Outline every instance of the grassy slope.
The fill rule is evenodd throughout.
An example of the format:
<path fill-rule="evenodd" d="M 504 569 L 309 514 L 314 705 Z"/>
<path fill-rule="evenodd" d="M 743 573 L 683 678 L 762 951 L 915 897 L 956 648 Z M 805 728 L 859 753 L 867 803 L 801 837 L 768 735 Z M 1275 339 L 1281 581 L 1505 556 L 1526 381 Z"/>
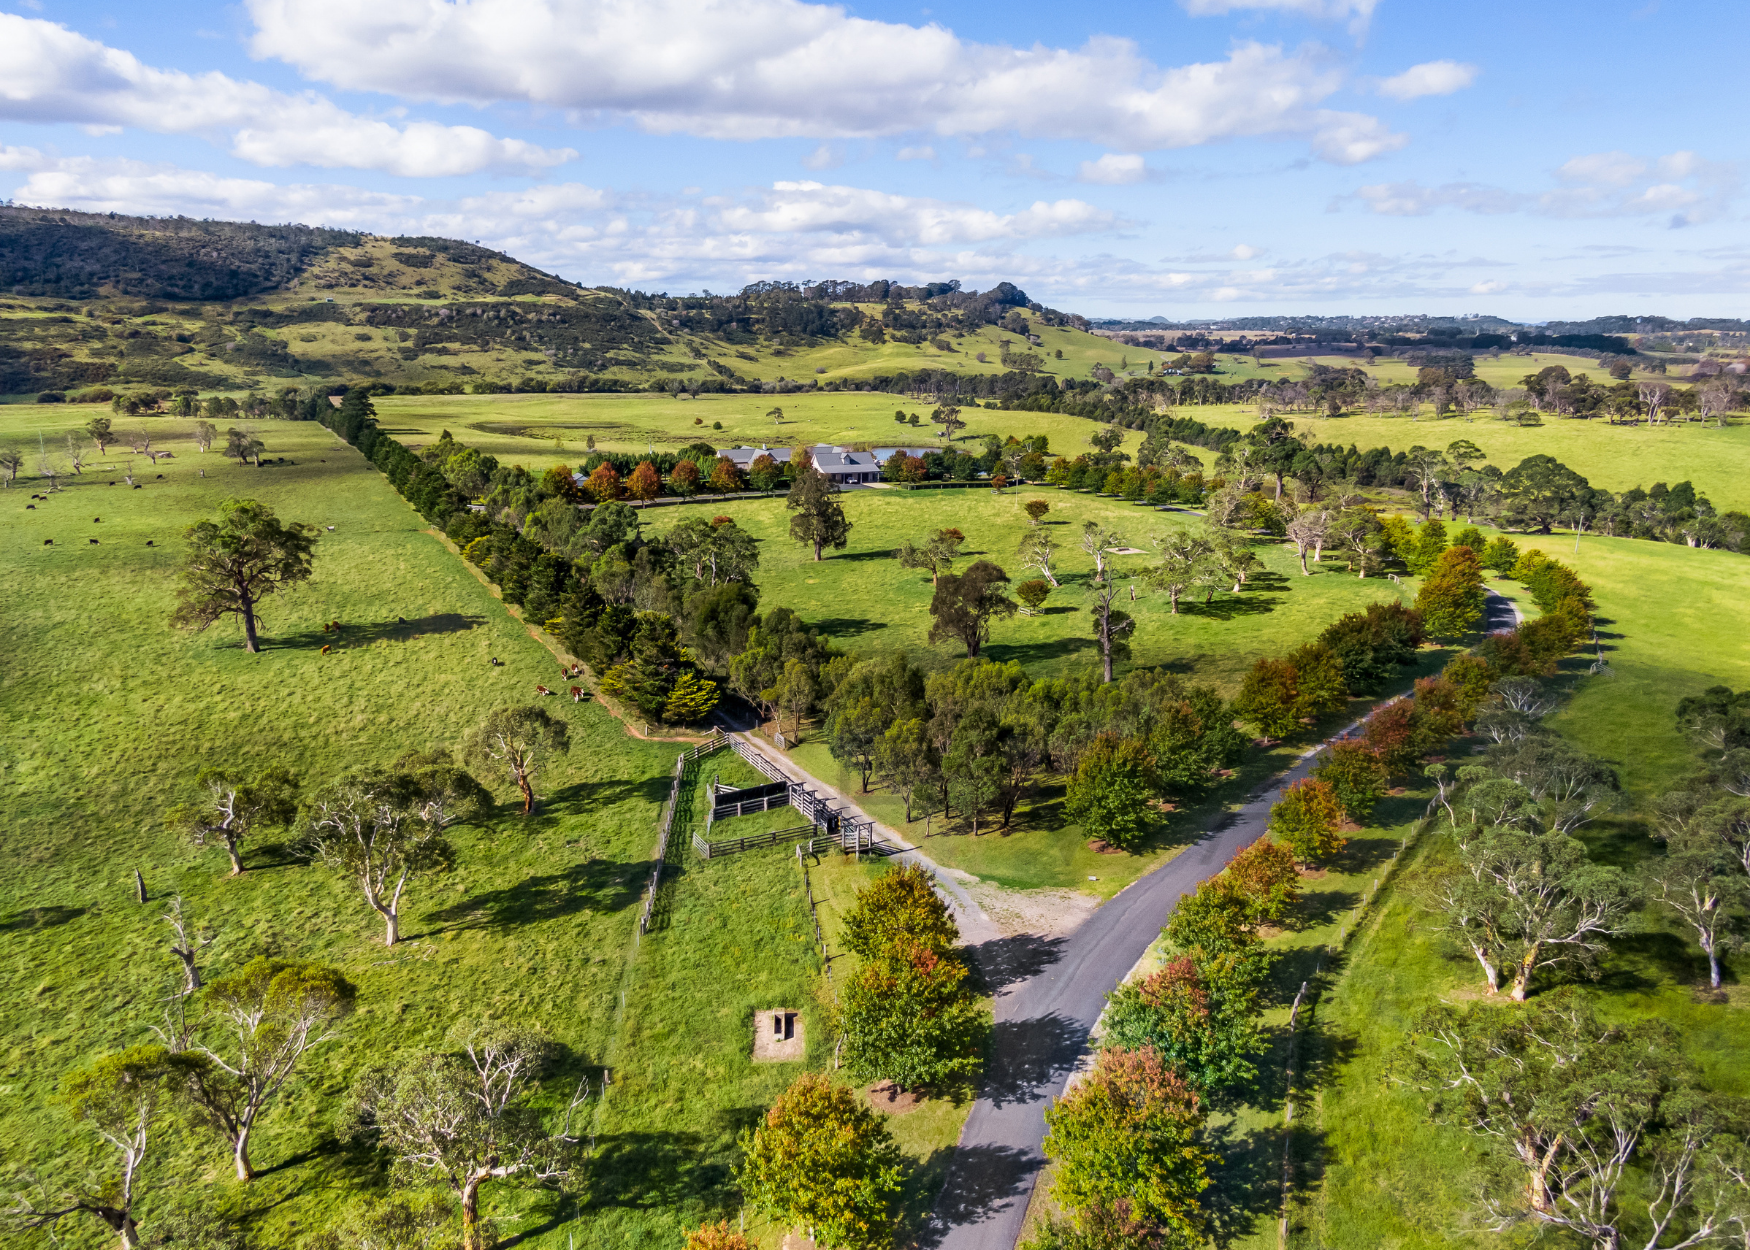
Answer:
<path fill-rule="evenodd" d="M 1386 1059 L 1417 1013 L 1439 997 L 1474 998 L 1477 981 L 1472 965 L 1431 935 L 1416 899 L 1417 883 L 1451 854 L 1442 838 L 1426 838 L 1356 941 L 1320 1009 L 1313 1070 L 1325 1073 L 1314 1122 L 1301 1142 L 1311 1183 L 1297 1215 L 1297 1244 L 1351 1247 L 1450 1245 L 1463 1225 L 1475 1173 L 1453 1161 L 1475 1156 L 1469 1139 L 1425 1124 L 1416 1101 L 1384 1082 Z M 1644 822 L 1648 803 L 1693 757 L 1672 723 L 1676 700 L 1718 682 L 1741 688 L 1750 683 L 1750 649 L 1736 633 L 1733 608 L 1750 588 L 1750 566 L 1739 556 L 1626 540 L 1583 538 L 1578 557 L 1559 534 L 1542 548 L 1575 566 L 1596 590 L 1610 676 L 1584 676 L 1581 662 L 1570 662 L 1573 697 L 1553 721 L 1555 728 L 1618 767 L 1627 793 L 1623 811 L 1585 831 L 1597 857 L 1628 867 L 1655 851 Z M 1750 1091 L 1750 1033 L 1743 1026 L 1750 995 L 1732 982 L 1727 1005 L 1697 1001 L 1690 989 L 1706 976 L 1698 953 L 1667 917 L 1649 910 L 1644 932 L 1617 942 L 1599 987 L 1602 1011 L 1621 1018 L 1658 1017 L 1671 1022 L 1712 1086 L 1739 1094 Z M 1250 1245 L 1274 1245 L 1274 1230 L 1262 1230 Z"/>
<path fill-rule="evenodd" d="M 493 1204 L 503 1227 L 555 1247 L 574 1231 L 586 1242 L 670 1246 L 682 1224 L 719 1207 L 731 1131 L 782 1082 L 776 1069 L 752 1070 L 744 1058 L 752 1009 L 774 998 L 807 1006 L 818 966 L 804 933 L 796 869 L 779 853 L 683 871 L 663 900 L 664 925 L 627 964 L 658 808 L 676 748 L 638 743 L 596 705 L 548 704 L 572 723 L 576 748 L 545 777 L 546 811 L 527 824 L 502 809 L 485 829 L 460 831 L 455 875 L 414 885 L 397 956 L 385 959 L 377 924 L 354 889 L 291 858 L 285 844 L 255 847 L 244 878 L 225 881 L 215 853 L 196 854 L 160 831 L 161 816 L 204 764 L 280 756 L 311 779 L 461 737 L 490 706 L 518 701 L 556 673 L 553 660 L 359 457 L 313 425 L 271 425 L 268 449 L 296 462 L 257 471 L 182 451 L 138 492 L 97 471 L 30 512 L 24 488 L 0 494 L 0 565 L 9 587 L 0 700 L 13 727 L 0 762 L 8 865 L 0 881 L 7 958 L 0 965 L 0 1008 L 8 1022 L 0 1142 L 9 1168 L 97 1157 L 48 1102 L 60 1074 L 101 1052 L 142 1039 L 172 978 L 159 906 L 133 902 L 131 869 L 142 869 L 155 901 L 179 892 L 195 916 L 223 930 L 206 966 L 220 974 L 259 952 L 332 961 L 361 986 L 361 1008 L 341 1037 L 311 1058 L 305 1090 L 270 1114 L 260 1135 L 261 1180 L 241 1193 L 228 1180 L 224 1153 L 205 1138 L 183 1139 L 153 1178 L 192 1177 L 202 1201 L 255 1215 L 260 1245 L 276 1246 L 322 1225 L 379 1180 L 368 1159 L 338 1150 L 330 1137 L 337 1102 L 358 1066 L 439 1041 L 454 1021 L 485 1016 L 537 1024 L 567 1045 L 575 1065 L 613 1064 L 618 1082 L 596 1124 L 602 1149 L 577 1222 L 549 1199 L 506 1190 Z M 315 580 L 274 609 L 266 654 L 248 657 L 225 628 L 192 638 L 166 628 L 180 528 L 235 491 L 324 526 Z M 322 657 L 320 622 L 340 618 L 349 628 L 340 651 Z M 32 411 L 34 423 L 76 413 Z M 80 1228 L 75 1245 L 103 1241 Z"/>

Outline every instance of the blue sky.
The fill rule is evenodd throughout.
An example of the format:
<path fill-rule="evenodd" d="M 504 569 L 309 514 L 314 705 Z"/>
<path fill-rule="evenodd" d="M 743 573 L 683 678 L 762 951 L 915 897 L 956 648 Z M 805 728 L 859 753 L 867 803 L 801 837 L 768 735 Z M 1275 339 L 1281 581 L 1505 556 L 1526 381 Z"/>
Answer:
<path fill-rule="evenodd" d="M 181 0 L 0 0 L 0 193 L 24 204 L 313 224 L 474 238 L 574 280 L 673 292 L 733 290 L 754 279 L 876 278 L 1020 283 L 1035 299 L 1090 315 L 1212 317 L 1282 313 L 1489 313 L 1533 321 L 1621 312 L 1745 316 L 1750 274 L 1742 198 L 1746 140 L 1735 97 L 1750 5 L 1702 0 L 1468 0 L 1164 0 L 1096 6 L 1037 3 L 831 6 L 788 0 Z"/>

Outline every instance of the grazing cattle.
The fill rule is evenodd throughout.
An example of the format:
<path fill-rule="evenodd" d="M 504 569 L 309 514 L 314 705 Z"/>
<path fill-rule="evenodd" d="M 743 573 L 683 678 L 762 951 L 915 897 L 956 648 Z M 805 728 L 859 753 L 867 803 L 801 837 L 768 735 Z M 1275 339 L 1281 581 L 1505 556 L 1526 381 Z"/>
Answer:
<path fill-rule="evenodd" d="M 132 486 L 133 489 L 142 489 L 142 485 L 137 483 Z"/>
<path fill-rule="evenodd" d="M 35 504 L 27 504 L 27 510 L 35 510 Z"/>
<path fill-rule="evenodd" d="M 403 617 L 398 617 L 397 624 L 405 624 L 407 620 Z"/>
<path fill-rule="evenodd" d="M 154 544 L 152 540 L 147 540 L 145 545 L 148 547 L 152 547 Z"/>
<path fill-rule="evenodd" d="M 489 665 L 499 667 L 504 666 L 504 662 L 496 657 L 491 657 L 489 660 Z"/>
<path fill-rule="evenodd" d="M 571 686 L 569 692 L 575 703 L 582 701 L 585 696 L 585 692 L 583 688 L 578 686 Z"/>
<path fill-rule="evenodd" d="M 114 482 L 113 480 L 108 483 L 109 486 L 113 486 L 118 483 Z"/>
<path fill-rule="evenodd" d="M 101 523 L 101 517 L 94 517 L 94 523 Z"/>
<path fill-rule="evenodd" d="M 157 474 L 156 476 L 157 480 L 162 480 L 165 476 L 162 474 Z"/>
<path fill-rule="evenodd" d="M 47 546 L 53 544 L 53 539 L 45 539 L 43 545 Z"/>
<path fill-rule="evenodd" d="M 549 696 L 554 694 L 555 692 L 544 686 L 537 684 L 536 687 L 537 693 L 544 696 Z"/>
<path fill-rule="evenodd" d="M 94 545 L 98 545 L 99 540 L 92 538 L 88 540 L 89 544 Z"/>
<path fill-rule="evenodd" d="M 334 526 L 330 525 L 324 528 L 329 532 L 333 532 L 335 528 Z"/>
<path fill-rule="evenodd" d="M 321 647 L 321 654 L 326 655 L 331 654 L 331 645 L 326 644 Z"/>

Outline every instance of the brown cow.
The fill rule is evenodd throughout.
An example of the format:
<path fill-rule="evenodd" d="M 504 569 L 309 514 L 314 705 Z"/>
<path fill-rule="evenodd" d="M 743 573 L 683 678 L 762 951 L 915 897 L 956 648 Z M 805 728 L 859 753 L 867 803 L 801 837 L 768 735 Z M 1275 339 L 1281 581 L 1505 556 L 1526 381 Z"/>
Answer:
<path fill-rule="evenodd" d="M 578 686 L 571 686 L 569 692 L 574 702 L 581 702 L 585 696 L 585 692 L 583 688 Z"/>
<path fill-rule="evenodd" d="M 547 686 L 537 684 L 536 689 L 538 694 L 545 696 L 553 695 L 555 692 L 546 687 Z"/>

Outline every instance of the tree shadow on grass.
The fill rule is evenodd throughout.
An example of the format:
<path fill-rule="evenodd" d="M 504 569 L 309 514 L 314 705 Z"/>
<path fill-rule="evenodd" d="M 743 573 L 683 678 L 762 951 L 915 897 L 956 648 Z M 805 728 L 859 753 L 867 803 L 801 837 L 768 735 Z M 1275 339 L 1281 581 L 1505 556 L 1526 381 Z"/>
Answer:
<path fill-rule="evenodd" d="M 586 912 L 609 913 L 634 905 L 640 898 L 642 882 L 652 864 L 591 859 L 587 862 L 528 878 L 507 888 L 472 895 L 452 905 L 422 915 L 423 922 L 438 922 L 438 926 L 416 936 L 425 937 L 448 931 L 507 930 Z"/>
<path fill-rule="evenodd" d="M 881 559 L 894 559 L 893 548 L 883 548 L 881 549 L 851 552 L 836 552 L 826 558 L 832 561 L 850 561 L 857 562 Z"/>
<path fill-rule="evenodd" d="M 1707 961 L 1696 945 L 1673 932 L 1645 931 L 1620 936 L 1613 940 L 1609 957 L 1595 985 L 1609 993 L 1650 992 L 1670 983 L 1706 985 Z M 1534 991 L 1549 989 L 1555 982 L 1546 978 L 1541 985 L 1534 983 Z"/>
<path fill-rule="evenodd" d="M 0 931 L 25 931 L 52 928 L 68 923 L 87 913 L 90 908 L 59 905 L 25 908 L 0 918 Z"/>
<path fill-rule="evenodd" d="M 339 632 L 325 632 L 319 628 L 274 637 L 265 644 L 268 649 L 318 650 L 325 645 L 339 650 L 368 645 L 378 641 L 408 641 L 417 636 L 461 633 L 485 625 L 486 617 L 456 613 L 436 613 L 417 618 L 358 624 L 343 623 Z"/>
<path fill-rule="evenodd" d="M 867 618 L 833 617 L 813 622 L 812 627 L 829 638 L 840 638 L 853 637 L 887 628 L 888 622 L 872 620 Z"/>
<path fill-rule="evenodd" d="M 1239 617 L 1269 614 L 1277 609 L 1279 598 L 1242 595 L 1218 598 L 1208 603 L 1181 601 L 1179 614 L 1222 621 L 1228 621 Z"/>
<path fill-rule="evenodd" d="M 1065 637 L 1036 643 L 989 643 L 982 650 L 983 655 L 999 663 L 1017 661 L 1024 665 L 1067 658 L 1092 649 L 1096 646 L 1093 638 Z"/>
<path fill-rule="evenodd" d="M 680 1206 L 728 1209 L 736 1204 L 732 1172 L 726 1158 L 710 1149 L 701 1134 L 686 1132 L 628 1132 L 598 1137 L 589 1171 L 589 1194 L 581 1205 L 584 1210 L 623 1208 L 646 1210 Z"/>
<path fill-rule="evenodd" d="M 1209 1173 L 1214 1183 L 1202 1199 L 1211 1226 L 1209 1231 L 1216 1245 L 1224 1247 L 1258 1232 L 1280 1208 L 1283 1131 L 1281 1127 L 1262 1128 L 1240 1133 L 1230 1124 L 1212 1127 L 1206 1144 L 1220 1157 Z"/>

